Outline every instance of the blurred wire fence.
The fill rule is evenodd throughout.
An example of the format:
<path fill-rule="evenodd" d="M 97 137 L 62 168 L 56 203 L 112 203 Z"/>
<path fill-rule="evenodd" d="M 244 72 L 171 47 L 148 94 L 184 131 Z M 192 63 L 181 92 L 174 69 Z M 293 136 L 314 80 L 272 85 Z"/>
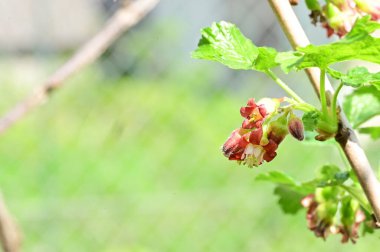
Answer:
<path fill-rule="evenodd" d="M 284 169 L 300 178 L 307 177 L 307 171 L 327 162 L 336 162 L 337 153 L 328 148 L 294 145 L 293 139 L 286 140 L 276 159 L 271 163 L 257 169 L 250 170 L 224 159 L 218 149 L 229 134 L 240 122 L 239 108 L 249 97 L 280 96 L 285 95 L 261 75 L 249 72 L 236 72 L 214 64 L 190 59 L 190 53 L 196 46 L 200 28 L 223 19 L 237 24 L 244 33 L 258 44 L 272 46 L 284 51 L 289 47 L 266 1 L 248 0 L 173 1 L 163 0 L 155 10 L 114 44 L 96 64 L 81 72 L 46 103 L 17 124 L 2 136 L 0 145 L 1 189 L 12 211 L 23 231 L 25 251 L 248 251 L 335 250 L 339 243 L 333 238 L 326 243 L 317 240 L 307 231 L 303 216 L 285 216 L 280 213 L 271 186 L 253 181 L 256 173 L 273 169 Z M 48 1 L 19 0 L 10 2 L 0 0 L 0 55 L 0 81 L 0 107 L 2 114 L 49 75 L 115 11 L 120 2 L 114 0 Z M 299 85 L 307 79 L 300 73 L 292 77 L 284 76 L 298 92 L 309 93 L 309 99 L 317 101 L 308 85 Z M 306 25 L 306 29 L 316 41 L 321 42 L 324 31 Z M 302 19 L 307 20 L 307 15 L 302 5 L 296 8 Z M 367 249 L 365 243 L 356 247 Z"/>

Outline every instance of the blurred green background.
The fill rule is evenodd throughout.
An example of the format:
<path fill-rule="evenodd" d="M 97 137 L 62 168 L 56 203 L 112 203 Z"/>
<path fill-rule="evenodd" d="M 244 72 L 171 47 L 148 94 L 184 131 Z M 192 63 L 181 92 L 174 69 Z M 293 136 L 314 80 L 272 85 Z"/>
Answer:
<path fill-rule="evenodd" d="M 23 251 L 105 251 L 110 252 L 133 251 L 324 251 L 370 251 L 379 244 L 379 234 L 361 238 L 357 245 L 340 245 L 340 237 L 330 237 L 324 242 L 307 229 L 304 210 L 296 216 L 284 215 L 276 203 L 272 185 L 255 181 L 256 174 L 274 169 L 283 170 L 301 180 L 311 178 L 316 168 L 326 163 L 343 164 L 336 147 L 300 143 L 289 137 L 280 146 L 277 157 L 270 163 L 251 169 L 226 160 L 220 152 L 220 147 L 233 129 L 238 127 L 241 121 L 239 109 L 249 97 L 280 96 L 285 95 L 271 81 L 256 73 L 232 71 L 216 64 L 191 60 L 188 53 L 196 46 L 200 28 L 220 19 L 233 21 L 256 42 L 285 49 L 289 47 L 265 1 L 221 1 L 213 0 L 199 8 L 203 1 L 194 1 L 186 4 L 179 1 L 162 1 L 156 10 L 123 37 L 95 64 L 75 76 L 48 101 L 1 136 L 0 153 L 0 188 L 12 213 L 16 217 L 24 236 Z M 2 47 L 0 63 L 0 108 L 3 113 L 37 86 L 69 57 L 76 44 L 58 45 L 53 43 L 42 47 Z M 303 74 L 299 73 L 283 78 L 310 101 L 316 104 L 316 99 Z M 307 14 L 302 5 L 296 9 L 312 36 L 319 43 L 324 31 L 309 24 Z M 377 168 L 379 142 L 371 143 L 363 139 L 373 165 Z M 115 9 L 119 1 L 103 1 L 103 19 Z M 92 1 L 90 6 L 98 6 L 101 1 Z M 260 16 L 267 12 L 265 20 Z"/>

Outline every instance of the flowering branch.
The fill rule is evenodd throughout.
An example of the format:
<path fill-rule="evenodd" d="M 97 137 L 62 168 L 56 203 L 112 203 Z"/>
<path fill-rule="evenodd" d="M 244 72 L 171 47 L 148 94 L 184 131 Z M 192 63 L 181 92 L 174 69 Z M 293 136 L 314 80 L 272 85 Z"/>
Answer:
<path fill-rule="evenodd" d="M 355 133 L 349 124 L 344 113 L 340 111 L 339 118 L 339 131 L 336 137 L 336 141 L 340 144 L 356 175 L 365 193 L 368 200 L 372 207 L 374 215 L 377 221 L 376 225 L 380 227 L 380 185 L 371 167 L 367 157 L 364 151 L 361 147 Z M 289 2 L 281 0 L 268 0 L 278 18 L 281 25 L 293 48 L 306 46 L 310 43 L 293 10 Z M 320 92 L 320 71 L 314 68 L 307 68 L 306 72 L 317 94 Z M 335 93 L 330 83 L 326 79 L 324 83 L 325 87 L 327 93 Z M 327 96 L 328 102 L 330 102 L 331 97 Z"/>
<path fill-rule="evenodd" d="M 45 83 L 45 84 L 39 87 L 28 97 L 23 101 L 18 104 L 0 119 L 0 134 L 2 133 L 34 108 L 39 105 L 47 99 L 51 92 L 60 87 L 64 84 L 64 81 L 83 68 L 93 62 L 118 38 L 127 30 L 136 24 L 155 7 L 159 0 L 139 0 L 125 5 L 114 14 L 100 31 L 73 55 L 64 65 L 51 75 Z"/>

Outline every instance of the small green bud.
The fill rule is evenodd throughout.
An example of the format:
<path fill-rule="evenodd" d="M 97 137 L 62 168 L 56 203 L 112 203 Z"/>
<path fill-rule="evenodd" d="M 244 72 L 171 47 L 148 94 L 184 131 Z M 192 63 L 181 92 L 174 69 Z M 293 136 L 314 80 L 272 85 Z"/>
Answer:
<path fill-rule="evenodd" d="M 307 0 L 305 1 L 308 9 L 312 11 L 317 11 L 321 9 L 321 7 L 318 0 Z"/>

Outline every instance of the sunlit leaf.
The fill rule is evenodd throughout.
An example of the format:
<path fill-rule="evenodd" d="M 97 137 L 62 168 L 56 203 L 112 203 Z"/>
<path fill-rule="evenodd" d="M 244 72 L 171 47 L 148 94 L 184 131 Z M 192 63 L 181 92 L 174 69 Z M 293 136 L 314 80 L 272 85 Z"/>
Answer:
<path fill-rule="evenodd" d="M 247 39 L 235 25 L 227 22 L 222 21 L 218 23 L 213 23 L 211 27 L 207 27 L 201 30 L 202 37 L 199 42 L 198 47 L 192 54 L 193 58 L 217 61 L 233 69 L 251 69 L 253 66 L 255 61 L 259 54 L 259 49 L 248 39 Z"/>
<path fill-rule="evenodd" d="M 288 73 L 292 70 L 296 70 L 298 65 L 302 62 L 303 56 L 303 54 L 298 52 L 282 52 L 278 53 L 275 59 L 275 61 L 279 64 L 280 64 L 281 69 L 286 73 Z"/>
<path fill-rule="evenodd" d="M 376 38 L 370 35 L 376 30 L 380 28 L 380 23 L 370 20 L 370 15 L 357 20 L 353 28 L 344 38 L 339 41 L 323 45 L 309 45 L 305 47 L 297 48 L 297 50 L 280 56 L 284 59 L 280 62 L 283 70 L 286 71 L 298 69 L 298 70 L 311 67 L 317 67 L 325 69 L 332 64 L 350 60 L 363 60 L 380 64 L 380 38 Z"/>
<path fill-rule="evenodd" d="M 329 74 L 334 78 L 340 80 L 344 85 L 351 86 L 355 88 L 361 87 L 365 85 L 372 85 L 379 89 L 380 91 L 380 72 L 376 73 L 370 73 L 367 68 L 363 67 L 356 67 L 352 69 L 351 69 L 345 74 L 339 72 L 332 69 L 328 69 Z"/>
<path fill-rule="evenodd" d="M 256 47 L 252 42 L 252 41 L 245 37 L 235 25 L 224 21 L 211 24 L 213 26 L 202 29 L 202 37 L 198 44 L 198 48 L 191 54 L 193 58 L 217 61 L 233 69 L 241 69 L 246 70 L 250 69 L 264 72 L 278 65 L 275 59 L 277 52 L 274 48 L 266 47 Z"/>

